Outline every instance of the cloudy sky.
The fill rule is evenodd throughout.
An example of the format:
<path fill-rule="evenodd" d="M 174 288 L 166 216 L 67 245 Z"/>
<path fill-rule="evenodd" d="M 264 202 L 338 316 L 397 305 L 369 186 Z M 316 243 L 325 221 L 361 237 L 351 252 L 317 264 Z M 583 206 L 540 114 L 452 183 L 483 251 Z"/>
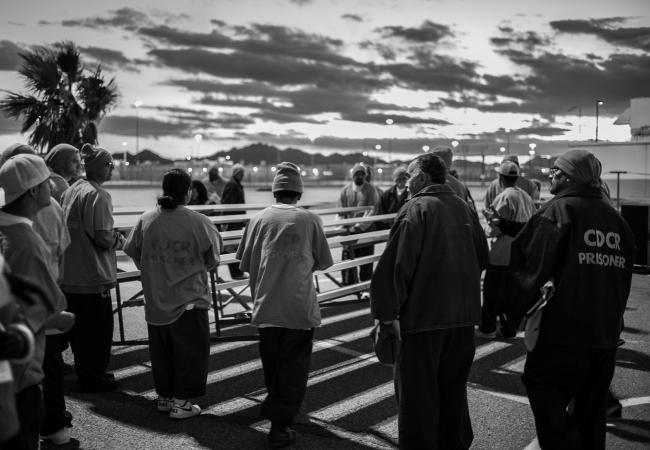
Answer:
<path fill-rule="evenodd" d="M 283 147 L 291 146 L 320 152 L 372 150 L 377 144 L 396 153 L 417 153 L 424 146 L 457 139 L 468 151 L 493 153 L 506 144 L 523 154 L 534 141 L 539 153 L 554 153 L 568 142 L 594 138 L 596 100 L 601 100 L 599 138 L 609 140 L 628 140 L 630 127 L 612 125 L 632 97 L 650 97 L 650 8 L 647 0 L 352 0 L 141 0 L 137 2 L 81 0 L 4 1 L 0 9 L 0 87 L 21 92 L 23 84 L 16 71 L 20 61 L 17 53 L 30 47 L 70 39 L 80 47 L 85 61 L 90 67 L 100 64 L 107 76 L 115 78 L 120 94 L 119 103 L 100 124 L 100 143 L 111 150 L 135 148 L 136 99 L 143 103 L 138 110 L 140 149 L 149 148 L 167 156 L 203 155 L 260 141 Z M 16 123 L 0 116 L 0 146 L 21 140 Z"/>

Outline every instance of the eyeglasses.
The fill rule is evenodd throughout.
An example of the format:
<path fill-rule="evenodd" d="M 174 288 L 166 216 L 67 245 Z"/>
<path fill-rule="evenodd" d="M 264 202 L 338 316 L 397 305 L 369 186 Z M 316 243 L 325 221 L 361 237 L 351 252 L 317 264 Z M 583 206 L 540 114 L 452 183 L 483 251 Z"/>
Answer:
<path fill-rule="evenodd" d="M 553 177 L 559 177 L 559 176 L 564 174 L 564 172 L 560 169 L 556 167 L 554 167 L 550 169 L 550 176 Z"/>
<path fill-rule="evenodd" d="M 113 162 L 109 162 L 105 163 L 105 165 L 111 167 L 109 168 L 114 168 L 115 166 Z"/>

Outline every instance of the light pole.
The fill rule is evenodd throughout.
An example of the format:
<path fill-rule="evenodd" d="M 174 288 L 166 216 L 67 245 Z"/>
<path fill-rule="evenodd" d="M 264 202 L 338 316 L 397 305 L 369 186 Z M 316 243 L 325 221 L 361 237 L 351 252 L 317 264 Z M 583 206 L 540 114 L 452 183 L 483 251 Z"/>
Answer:
<path fill-rule="evenodd" d="M 136 118 L 136 156 L 139 152 L 139 118 L 138 109 L 143 103 L 140 99 L 136 99 L 133 104 L 135 108 Z"/>
<path fill-rule="evenodd" d="M 128 161 L 127 146 L 127 142 L 123 140 L 122 145 L 124 150 L 123 155 L 123 162 L 126 168 L 127 164 L 128 166 Z"/>
<path fill-rule="evenodd" d="M 423 153 L 424 152 L 428 152 L 430 148 L 428 144 L 427 146 L 426 144 L 422 146 Z"/>
<path fill-rule="evenodd" d="M 376 151 L 377 152 L 381 152 L 379 151 L 383 148 L 382 147 L 380 144 L 376 144 L 374 147 Z M 376 166 L 376 159 L 373 165 Z"/>
<path fill-rule="evenodd" d="M 596 119 L 595 138 L 595 142 L 598 142 L 599 121 L 599 108 L 604 102 L 600 100 L 596 100 Z"/>
<path fill-rule="evenodd" d="M 530 147 L 529 153 L 530 157 L 531 157 L 529 165 L 530 167 L 530 176 L 532 179 L 533 169 L 533 164 L 535 153 L 536 143 L 529 143 L 529 149 Z"/>
<path fill-rule="evenodd" d="M 506 144 L 506 148 L 509 155 L 510 153 L 510 134 L 511 130 L 510 128 L 506 128 L 505 130 L 507 142 Z"/>
<path fill-rule="evenodd" d="M 196 153 L 195 157 L 200 157 L 200 144 L 203 137 L 202 134 L 198 133 L 194 135 L 194 138 L 197 144 Z"/>
<path fill-rule="evenodd" d="M 389 134 L 388 143 L 388 162 L 390 165 L 391 161 L 391 153 L 392 139 Z M 385 122 L 388 126 L 390 126 L 394 124 L 394 122 L 392 118 L 387 118 Z"/>

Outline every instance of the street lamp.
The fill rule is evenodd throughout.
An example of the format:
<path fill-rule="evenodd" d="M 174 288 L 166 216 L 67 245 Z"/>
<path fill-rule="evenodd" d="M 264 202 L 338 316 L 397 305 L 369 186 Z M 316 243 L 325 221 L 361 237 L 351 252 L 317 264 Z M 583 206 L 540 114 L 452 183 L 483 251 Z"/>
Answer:
<path fill-rule="evenodd" d="M 451 143 L 452 146 L 455 151 L 456 148 L 459 144 L 460 143 L 456 140 L 453 140 Z"/>
<path fill-rule="evenodd" d="M 202 134 L 198 133 L 194 135 L 194 138 L 197 144 L 196 153 L 195 157 L 200 157 L 200 143 L 203 137 Z"/>
<path fill-rule="evenodd" d="M 600 100 L 596 100 L 596 119 L 595 138 L 595 142 L 598 142 L 599 119 L 599 108 L 604 102 Z"/>
<path fill-rule="evenodd" d="M 128 165 L 127 148 L 126 150 L 127 144 L 127 142 L 123 140 L 122 145 L 124 149 L 123 160 L 124 165 L 126 166 Z"/>
<path fill-rule="evenodd" d="M 529 149 L 530 147 L 529 153 L 530 157 L 531 157 L 529 165 L 531 174 L 530 175 L 532 178 L 533 168 L 533 162 L 535 154 L 536 143 L 529 143 Z"/>
<path fill-rule="evenodd" d="M 428 152 L 430 148 L 429 145 L 424 145 L 423 144 L 422 149 L 424 152 Z"/>
<path fill-rule="evenodd" d="M 133 106 L 135 107 L 136 119 L 136 154 L 140 153 L 139 152 L 139 118 L 138 109 L 143 103 L 141 100 L 137 99 L 133 102 Z"/>
<path fill-rule="evenodd" d="M 389 134 L 388 143 L 388 162 L 390 165 L 391 161 L 391 155 L 392 139 Z M 386 125 L 390 126 L 394 124 L 394 120 L 391 118 L 387 118 L 385 121 Z"/>
<path fill-rule="evenodd" d="M 499 150 L 502 154 L 505 153 L 506 149 L 505 147 L 501 146 L 499 149 Z"/>
<path fill-rule="evenodd" d="M 507 139 L 506 148 L 509 155 L 510 153 L 510 135 L 511 129 L 509 128 L 505 128 L 506 138 Z"/>

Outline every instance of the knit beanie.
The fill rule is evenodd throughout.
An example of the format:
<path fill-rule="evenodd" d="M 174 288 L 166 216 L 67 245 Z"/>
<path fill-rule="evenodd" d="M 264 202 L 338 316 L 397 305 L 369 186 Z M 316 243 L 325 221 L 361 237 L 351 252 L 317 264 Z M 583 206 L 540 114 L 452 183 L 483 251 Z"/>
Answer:
<path fill-rule="evenodd" d="M 87 173 L 96 171 L 108 163 L 112 162 L 112 155 L 106 150 L 100 147 L 93 147 L 91 144 L 85 143 L 81 150 L 81 154 L 84 164 Z"/>
<path fill-rule="evenodd" d="M 562 170 L 563 172 L 578 183 L 591 184 L 598 183 L 601 175 L 601 165 L 599 160 L 591 153 L 583 149 L 571 149 L 559 157 L 555 162 L 555 166 Z"/>
<path fill-rule="evenodd" d="M 299 167 L 291 162 L 283 162 L 278 164 L 276 173 L 272 187 L 272 192 L 285 191 L 290 191 L 299 193 L 303 193 L 303 185 Z"/>
<path fill-rule="evenodd" d="M 75 146 L 63 143 L 53 147 L 45 157 L 45 163 L 56 173 L 58 173 L 65 169 L 69 162 L 79 151 Z"/>

